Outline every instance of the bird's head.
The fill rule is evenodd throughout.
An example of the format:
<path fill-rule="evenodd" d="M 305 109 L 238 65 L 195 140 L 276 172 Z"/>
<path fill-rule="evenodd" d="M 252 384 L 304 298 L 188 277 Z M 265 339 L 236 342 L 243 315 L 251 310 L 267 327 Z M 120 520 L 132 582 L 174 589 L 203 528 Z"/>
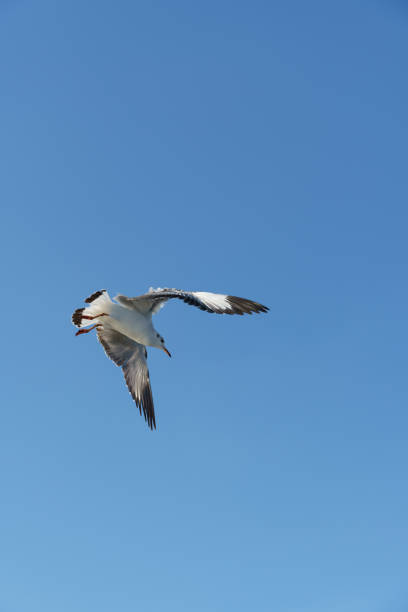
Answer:
<path fill-rule="evenodd" d="M 165 342 L 161 335 L 157 333 L 156 334 L 155 342 L 154 346 L 161 349 L 162 350 L 170 357 L 171 357 L 171 355 L 167 348 L 165 346 Z"/>

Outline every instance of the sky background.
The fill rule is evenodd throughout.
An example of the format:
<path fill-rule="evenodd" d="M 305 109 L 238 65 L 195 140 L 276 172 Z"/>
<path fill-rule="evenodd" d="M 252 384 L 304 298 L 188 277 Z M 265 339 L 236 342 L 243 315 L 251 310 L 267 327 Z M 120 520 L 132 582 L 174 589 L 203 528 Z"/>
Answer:
<path fill-rule="evenodd" d="M 403 612 L 408 609 L 407 280 L 408 6 L 405 2 L 356 0 L 208 1 L 35 2 L 0 1 L 0 114 L 2 331 L 0 438 L 0 612 L 163 612 L 271 612 Z M 174 358 L 151 348 L 148 356 L 159 430 L 151 433 L 129 396 L 119 368 L 109 361 L 92 335 L 75 338 L 70 315 L 98 288 L 137 296 L 152 285 L 232 293 L 268 304 L 268 316 L 212 317 L 174 300 L 154 320 Z"/>

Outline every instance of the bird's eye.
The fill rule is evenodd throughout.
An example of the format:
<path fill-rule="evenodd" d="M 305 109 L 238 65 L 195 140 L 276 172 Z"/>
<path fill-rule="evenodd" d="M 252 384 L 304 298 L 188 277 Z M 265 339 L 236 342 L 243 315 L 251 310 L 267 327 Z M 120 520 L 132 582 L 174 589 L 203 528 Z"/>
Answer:
<path fill-rule="evenodd" d="M 161 339 L 161 343 L 164 343 L 164 341 L 165 340 Z"/>

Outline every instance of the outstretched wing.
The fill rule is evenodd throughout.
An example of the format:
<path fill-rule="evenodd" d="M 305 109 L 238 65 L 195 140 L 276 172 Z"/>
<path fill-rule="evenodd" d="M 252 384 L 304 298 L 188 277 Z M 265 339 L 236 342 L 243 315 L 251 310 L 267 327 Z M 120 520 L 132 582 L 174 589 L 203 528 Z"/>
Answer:
<path fill-rule="evenodd" d="M 121 295 L 117 295 L 115 298 L 119 303 L 128 308 L 138 310 L 146 314 L 150 312 L 153 314 L 159 310 L 168 299 L 176 298 L 182 300 L 186 303 L 197 307 L 209 313 L 226 314 L 237 314 L 239 315 L 263 312 L 267 312 L 269 308 L 259 303 L 246 299 L 234 296 L 204 292 L 191 292 L 174 289 L 159 289 L 152 289 L 146 294 L 132 298 Z"/>
<path fill-rule="evenodd" d="M 140 414 L 143 414 L 151 430 L 156 427 L 153 399 L 151 390 L 149 373 L 146 360 L 147 352 L 144 345 L 138 343 L 117 331 L 105 326 L 102 328 L 98 328 L 97 333 L 98 339 L 102 345 L 107 355 L 114 363 L 122 368 L 127 386 L 139 410 Z"/>

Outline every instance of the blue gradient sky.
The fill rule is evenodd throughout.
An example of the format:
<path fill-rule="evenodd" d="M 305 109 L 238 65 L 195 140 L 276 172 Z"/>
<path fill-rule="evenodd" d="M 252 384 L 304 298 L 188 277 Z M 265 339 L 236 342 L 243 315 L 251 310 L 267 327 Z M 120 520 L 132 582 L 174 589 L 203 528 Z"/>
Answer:
<path fill-rule="evenodd" d="M 1 236 L 3 333 L 0 440 L 0 610 L 7 612 L 135 612 L 247 612 L 403 612 L 408 604 L 407 383 L 407 273 L 408 11 L 402 2 L 326 1 L 89 2 L 11 1 L 0 3 Z M 259 300 L 271 307 L 268 316 L 215 317 L 178 303 L 169 303 L 155 321 L 174 359 L 151 349 L 149 358 L 159 431 L 150 432 L 131 401 L 119 370 L 107 359 L 93 336 L 75 337 L 69 316 L 88 294 L 102 288 L 135 296 L 152 285 L 224 292 Z"/>

